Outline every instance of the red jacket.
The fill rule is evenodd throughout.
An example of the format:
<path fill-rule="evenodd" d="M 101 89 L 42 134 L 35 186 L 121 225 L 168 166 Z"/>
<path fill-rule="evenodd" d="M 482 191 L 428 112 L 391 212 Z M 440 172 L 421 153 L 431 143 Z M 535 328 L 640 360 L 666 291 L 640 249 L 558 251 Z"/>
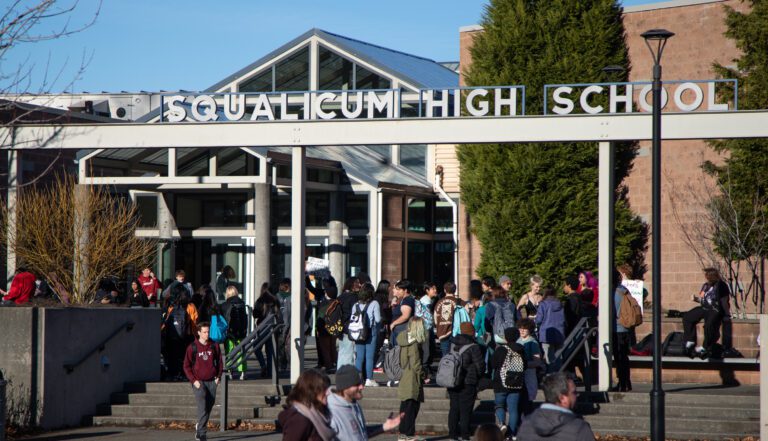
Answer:
<path fill-rule="evenodd" d="M 188 346 L 184 360 L 183 368 L 186 376 L 191 383 L 198 381 L 211 381 L 220 377 L 223 371 L 223 362 L 220 350 L 218 344 L 210 340 L 204 346 L 197 338 Z"/>
<path fill-rule="evenodd" d="M 3 301 L 13 301 L 17 304 L 22 304 L 28 302 L 35 289 L 35 276 L 29 272 L 20 272 L 14 276 L 9 290 L 7 295 L 3 297 Z"/>

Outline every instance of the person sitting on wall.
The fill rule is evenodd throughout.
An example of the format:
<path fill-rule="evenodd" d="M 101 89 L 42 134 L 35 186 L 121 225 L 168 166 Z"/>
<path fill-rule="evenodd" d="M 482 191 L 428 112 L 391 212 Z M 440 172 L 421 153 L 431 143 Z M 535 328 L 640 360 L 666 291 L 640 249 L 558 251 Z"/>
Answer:
<path fill-rule="evenodd" d="M 720 337 L 720 327 L 724 317 L 730 317 L 730 290 L 727 284 L 721 279 L 719 271 L 714 268 L 704 268 L 705 281 L 698 295 L 692 295 L 692 300 L 701 305 L 696 307 L 683 314 L 684 339 L 686 343 L 685 351 L 688 356 L 692 358 L 697 355 L 704 359 L 712 356 L 714 346 Z M 695 347 L 697 336 L 696 325 L 703 319 L 704 321 L 704 339 L 701 351 L 697 351 Z"/>
<path fill-rule="evenodd" d="M 35 289 L 35 276 L 24 267 L 19 267 L 16 271 L 9 290 L 7 291 L 0 289 L 0 295 L 2 295 L 2 305 L 7 306 L 13 304 L 23 304 L 29 302 L 30 299 Z"/>

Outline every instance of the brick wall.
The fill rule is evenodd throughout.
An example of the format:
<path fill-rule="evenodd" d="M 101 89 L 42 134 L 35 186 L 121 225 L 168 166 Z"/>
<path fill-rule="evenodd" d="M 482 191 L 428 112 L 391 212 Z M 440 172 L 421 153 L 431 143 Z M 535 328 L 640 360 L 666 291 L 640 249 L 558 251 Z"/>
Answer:
<path fill-rule="evenodd" d="M 646 81 L 650 79 L 652 67 L 650 54 L 640 33 L 653 28 L 664 28 L 676 33 L 669 41 L 663 55 L 663 78 L 669 80 L 714 78 L 712 63 L 716 61 L 726 65 L 733 64 L 731 60 L 739 55 L 734 43 L 724 37 L 725 4 L 741 11 L 748 7 L 738 0 L 728 0 L 674 7 L 664 7 L 665 3 L 646 6 L 653 9 L 643 10 L 639 7 L 631 8 L 624 16 L 631 66 L 630 81 Z M 689 296 L 698 290 L 703 281 L 702 264 L 684 242 L 682 232 L 688 221 L 701 213 L 701 208 L 691 201 L 683 201 L 678 206 L 683 219 L 682 223 L 675 221 L 671 208 L 670 195 L 681 195 L 681 187 L 689 185 L 701 189 L 708 179 L 698 167 L 703 160 L 723 161 L 702 141 L 686 141 L 664 142 L 662 146 L 662 286 L 662 302 L 665 309 L 688 310 L 691 306 Z M 630 205 L 634 212 L 649 223 L 651 211 L 651 181 L 650 142 L 640 142 L 639 155 L 635 158 L 633 170 L 623 183 L 627 186 Z M 460 282 L 475 276 L 474 271 L 480 258 L 480 250 L 475 237 L 462 233 L 459 268 Z M 471 65 L 470 49 L 473 37 L 483 31 L 471 30 L 460 33 L 460 56 L 462 73 Z M 647 257 L 648 271 L 645 275 L 646 286 L 650 289 L 654 270 L 651 265 L 650 241 Z M 461 215 L 460 220 L 460 231 L 467 232 L 468 216 Z"/>

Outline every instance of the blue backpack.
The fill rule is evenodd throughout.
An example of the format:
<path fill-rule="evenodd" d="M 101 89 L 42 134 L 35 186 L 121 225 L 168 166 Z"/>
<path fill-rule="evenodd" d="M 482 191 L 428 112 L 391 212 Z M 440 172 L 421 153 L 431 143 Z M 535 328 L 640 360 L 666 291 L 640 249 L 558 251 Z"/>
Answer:
<path fill-rule="evenodd" d="M 461 333 L 460 328 L 460 324 L 464 322 L 471 322 L 471 320 L 468 313 L 464 307 L 457 305 L 455 309 L 454 315 L 452 335 L 453 336 L 459 335 Z"/>
<path fill-rule="evenodd" d="M 223 343 L 227 336 L 228 325 L 227 322 L 223 316 L 219 314 L 214 314 L 211 319 L 210 332 L 209 338 L 213 341 L 217 343 Z"/>

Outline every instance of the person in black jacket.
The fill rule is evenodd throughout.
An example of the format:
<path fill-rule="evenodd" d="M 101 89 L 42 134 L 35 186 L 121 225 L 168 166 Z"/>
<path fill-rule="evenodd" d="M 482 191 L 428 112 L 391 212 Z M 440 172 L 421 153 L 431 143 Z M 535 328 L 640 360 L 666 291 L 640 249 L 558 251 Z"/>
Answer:
<path fill-rule="evenodd" d="M 277 298 L 269 289 L 269 284 L 265 281 L 261 287 L 261 292 L 253 307 L 252 313 L 256 327 L 271 314 L 275 316 L 276 320 L 275 324 L 282 324 L 282 316 Z M 269 377 L 271 372 L 274 354 L 274 348 L 272 339 L 268 339 L 264 346 L 266 353 L 266 361 L 261 347 L 255 353 L 258 362 L 261 367 L 261 378 Z"/>
<path fill-rule="evenodd" d="M 340 303 L 342 314 L 342 322 L 344 331 L 340 338 L 337 360 L 337 369 L 346 364 L 354 365 L 355 349 L 355 344 L 347 335 L 347 329 L 354 305 L 358 302 L 358 297 L 357 293 L 360 289 L 361 285 L 359 279 L 355 277 L 351 277 L 345 282 L 342 292 L 338 297 Z"/>
<path fill-rule="evenodd" d="M 454 388 L 447 388 L 450 400 L 449 421 L 449 438 L 454 439 L 458 438 L 469 440 L 471 435 L 470 428 L 470 422 L 480 380 L 485 368 L 484 354 L 479 345 L 477 345 L 474 337 L 475 333 L 474 326 L 468 322 L 463 322 L 460 326 L 461 333 L 452 339 L 451 349 L 458 352 L 464 345 L 471 345 L 462 355 L 462 366 L 458 386 Z"/>
<path fill-rule="evenodd" d="M 504 337 L 507 343 L 497 345 L 490 362 L 493 374 L 492 381 L 494 392 L 495 404 L 494 408 L 497 421 L 503 433 L 508 439 L 516 435 L 519 418 L 519 408 L 521 393 L 524 393 L 524 374 L 527 366 L 525 362 L 525 354 L 523 346 L 517 343 L 521 332 L 516 328 L 505 328 Z M 510 351 L 517 353 L 522 364 L 518 365 L 505 366 L 505 362 Z M 504 381 L 510 371 L 515 372 L 519 367 L 519 383 L 513 385 Z"/>
<path fill-rule="evenodd" d="M 721 279 L 719 271 L 714 268 L 706 268 L 704 271 L 706 279 L 698 295 L 693 295 L 691 299 L 701 305 L 696 307 L 683 314 L 684 339 L 686 343 L 686 352 L 691 358 L 697 354 L 703 359 L 707 358 L 712 355 L 713 347 L 720 337 L 720 327 L 724 317 L 730 316 L 730 290 L 727 284 Z M 704 338 L 702 352 L 696 354 L 695 349 L 697 338 L 696 324 L 704 319 Z"/>
<path fill-rule="evenodd" d="M 224 343 L 227 355 L 240 344 L 247 334 L 248 326 L 246 309 L 244 301 L 239 297 L 239 293 L 237 289 L 234 285 L 230 285 L 225 290 L 226 300 L 221 306 L 221 313 L 228 323 L 227 336 Z M 236 371 L 240 373 L 240 380 L 245 380 L 247 370 L 246 357 L 238 357 Z"/>

